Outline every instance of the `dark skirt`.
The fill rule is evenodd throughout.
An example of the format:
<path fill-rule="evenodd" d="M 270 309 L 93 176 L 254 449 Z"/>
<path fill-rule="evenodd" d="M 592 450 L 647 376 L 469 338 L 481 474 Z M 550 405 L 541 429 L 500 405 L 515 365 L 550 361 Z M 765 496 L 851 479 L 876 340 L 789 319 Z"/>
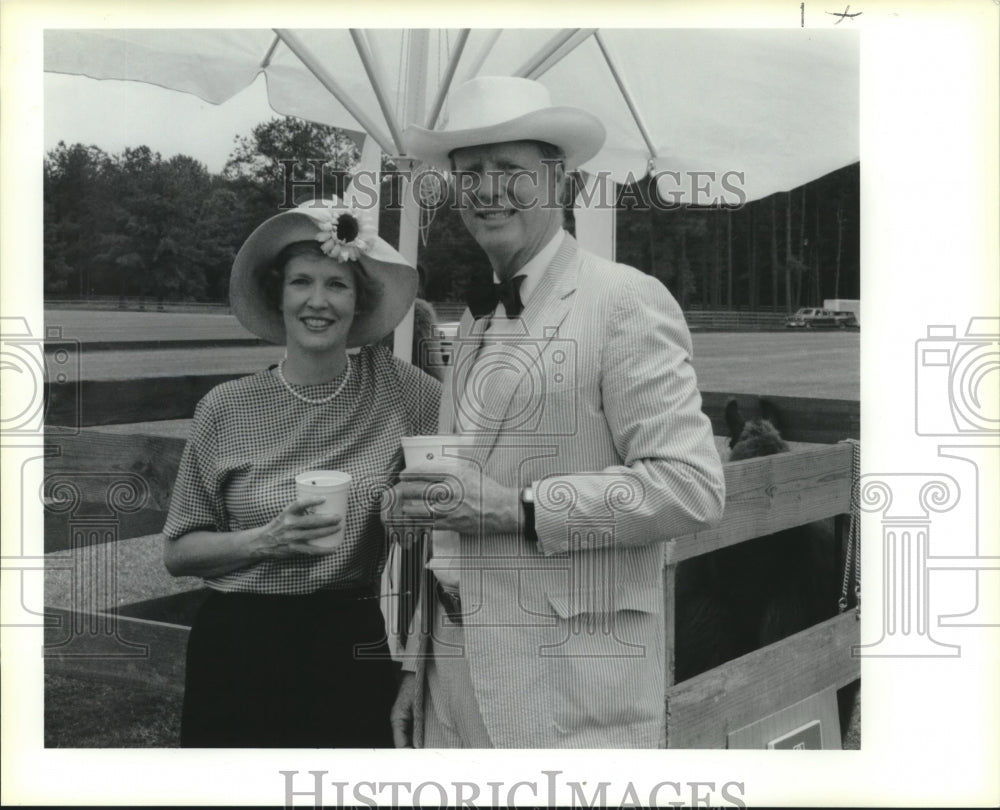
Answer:
<path fill-rule="evenodd" d="M 189 637 L 180 743 L 185 747 L 393 747 L 389 716 L 396 689 L 395 666 L 390 659 L 378 599 L 336 591 L 324 591 L 301 596 L 211 593 L 195 618 Z"/>

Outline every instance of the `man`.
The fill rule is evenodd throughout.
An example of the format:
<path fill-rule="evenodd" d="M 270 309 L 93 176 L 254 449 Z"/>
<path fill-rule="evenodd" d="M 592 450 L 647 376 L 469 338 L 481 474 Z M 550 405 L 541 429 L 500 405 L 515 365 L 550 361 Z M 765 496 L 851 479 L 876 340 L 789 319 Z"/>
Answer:
<path fill-rule="evenodd" d="M 586 253 L 564 230 L 560 200 L 566 172 L 595 156 L 604 143 L 604 126 L 585 110 L 552 106 L 546 88 L 530 79 L 478 78 L 453 90 L 449 124 L 435 132 L 412 126 L 405 134 L 410 155 L 454 172 L 463 221 L 491 263 L 500 292 L 478 294 L 462 318 L 454 360 L 444 383 L 439 431 L 475 435 L 475 447 L 445 454 L 463 456 L 409 467 L 395 490 L 396 513 L 433 519 L 437 583 L 421 595 L 426 629 L 416 640 L 421 647 L 402 683 L 393 716 L 397 744 L 431 747 L 657 747 L 665 742 L 663 540 L 705 528 L 721 518 L 725 484 L 709 421 L 703 414 L 691 362 L 691 341 L 682 313 L 662 283 L 639 271 Z M 440 565 L 443 532 L 460 533 L 456 566 Z M 453 492 L 442 502 L 424 496 L 443 481 Z"/>

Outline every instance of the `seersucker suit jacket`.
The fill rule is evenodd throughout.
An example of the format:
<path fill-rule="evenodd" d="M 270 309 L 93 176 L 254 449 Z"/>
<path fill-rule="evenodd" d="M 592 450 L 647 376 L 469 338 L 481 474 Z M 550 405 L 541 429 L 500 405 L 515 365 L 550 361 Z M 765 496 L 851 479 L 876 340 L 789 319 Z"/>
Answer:
<path fill-rule="evenodd" d="M 483 346 L 485 319 L 474 320 L 467 309 L 461 321 L 454 360 L 444 382 L 439 427 L 443 434 L 474 426 L 477 444 L 468 454 L 486 476 L 509 488 L 534 484 L 536 543 L 522 533 L 461 535 L 460 578 L 465 648 L 476 700 L 493 745 L 504 748 L 613 747 L 646 748 L 665 744 L 663 540 L 709 527 L 723 515 L 724 479 L 709 420 L 703 413 L 691 360 L 691 338 L 679 306 L 661 282 L 635 269 L 588 254 L 567 234 L 518 320 L 505 325 L 508 336 Z M 414 744 L 422 745 L 422 707 L 419 697 L 415 712 Z M 424 658 L 418 654 L 415 668 L 423 696 Z M 417 635 L 418 652 L 428 650 L 426 633 Z"/>

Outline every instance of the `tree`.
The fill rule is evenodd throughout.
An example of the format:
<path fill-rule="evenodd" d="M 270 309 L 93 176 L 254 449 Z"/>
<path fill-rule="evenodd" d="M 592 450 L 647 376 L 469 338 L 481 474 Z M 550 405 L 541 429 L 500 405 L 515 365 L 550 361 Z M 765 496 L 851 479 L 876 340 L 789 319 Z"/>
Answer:
<path fill-rule="evenodd" d="M 101 285 L 106 290 L 116 285 L 120 295 L 137 294 L 163 300 L 203 299 L 205 291 L 205 252 L 198 238 L 199 215 L 211 188 L 211 177 L 203 165 L 191 158 L 181 155 L 164 162 L 160 155 L 144 146 L 127 150 L 112 162 L 113 186 L 116 191 L 114 207 L 115 226 L 101 234 L 101 250 L 98 255 L 106 276 L 114 275 L 118 285 L 106 277 Z"/>
<path fill-rule="evenodd" d="M 257 196 L 256 202 L 271 213 L 318 196 L 342 195 L 349 173 L 357 165 L 360 155 L 357 145 L 343 130 L 293 117 L 271 119 L 254 127 L 250 136 L 239 136 L 222 172 L 223 177 L 242 190 L 252 190 Z"/>
<path fill-rule="evenodd" d="M 44 234 L 44 288 L 47 293 L 85 295 L 89 293 L 93 279 L 99 234 L 107 227 L 107 213 L 112 195 L 108 182 L 109 157 L 98 147 L 79 144 L 69 146 L 60 141 L 58 146 L 47 154 L 43 166 Z"/>

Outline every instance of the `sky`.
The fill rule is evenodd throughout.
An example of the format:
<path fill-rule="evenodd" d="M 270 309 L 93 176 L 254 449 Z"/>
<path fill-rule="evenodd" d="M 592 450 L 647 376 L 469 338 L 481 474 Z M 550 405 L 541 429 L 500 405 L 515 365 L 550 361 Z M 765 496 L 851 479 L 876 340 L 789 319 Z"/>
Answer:
<path fill-rule="evenodd" d="M 136 82 L 91 79 L 86 77 L 44 73 L 44 146 L 46 153 L 57 146 L 60 141 L 98 146 L 107 153 L 120 153 L 127 147 L 146 145 L 167 159 L 177 154 L 186 154 L 200 161 L 214 174 L 221 171 L 238 135 L 249 135 L 255 125 L 276 115 L 268 106 L 264 77 L 222 105 L 209 104 L 194 96 Z"/>

